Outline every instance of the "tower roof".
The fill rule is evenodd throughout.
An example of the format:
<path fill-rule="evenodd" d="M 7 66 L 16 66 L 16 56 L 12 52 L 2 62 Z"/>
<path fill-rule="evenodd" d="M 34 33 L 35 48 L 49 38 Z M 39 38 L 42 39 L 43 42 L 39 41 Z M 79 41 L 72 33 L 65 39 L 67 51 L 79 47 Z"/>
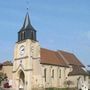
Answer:
<path fill-rule="evenodd" d="M 27 12 L 25 17 L 23 26 L 20 31 L 25 30 L 35 30 L 32 26 L 30 21 L 29 14 L 28 12 Z"/>
<path fill-rule="evenodd" d="M 27 11 L 25 18 L 25 20 L 23 26 L 24 29 L 31 26 L 30 20 L 28 12 Z"/>
<path fill-rule="evenodd" d="M 25 17 L 23 26 L 22 27 L 18 33 L 18 42 L 23 40 L 30 39 L 36 41 L 37 40 L 36 37 L 36 31 L 31 24 L 28 12 L 27 12 Z"/>

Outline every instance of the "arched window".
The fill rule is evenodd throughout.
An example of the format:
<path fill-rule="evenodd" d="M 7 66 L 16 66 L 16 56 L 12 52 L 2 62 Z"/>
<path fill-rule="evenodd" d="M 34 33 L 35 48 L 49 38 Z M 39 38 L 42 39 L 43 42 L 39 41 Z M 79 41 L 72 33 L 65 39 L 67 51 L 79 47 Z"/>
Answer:
<path fill-rule="evenodd" d="M 52 78 L 54 78 L 54 70 L 52 70 Z"/>
<path fill-rule="evenodd" d="M 61 78 L 61 68 L 59 71 L 59 78 Z"/>
<path fill-rule="evenodd" d="M 45 83 L 46 81 L 46 69 L 44 69 L 44 73 Z"/>
<path fill-rule="evenodd" d="M 86 76 L 84 74 L 84 81 L 86 81 Z"/>

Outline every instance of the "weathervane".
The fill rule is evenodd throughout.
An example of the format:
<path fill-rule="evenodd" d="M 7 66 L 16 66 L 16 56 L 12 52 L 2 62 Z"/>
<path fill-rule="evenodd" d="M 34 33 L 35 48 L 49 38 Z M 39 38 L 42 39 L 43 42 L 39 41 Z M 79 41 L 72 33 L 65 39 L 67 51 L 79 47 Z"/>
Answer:
<path fill-rule="evenodd" d="M 27 13 L 29 9 L 29 0 L 26 0 L 27 9 L 26 7 Z"/>

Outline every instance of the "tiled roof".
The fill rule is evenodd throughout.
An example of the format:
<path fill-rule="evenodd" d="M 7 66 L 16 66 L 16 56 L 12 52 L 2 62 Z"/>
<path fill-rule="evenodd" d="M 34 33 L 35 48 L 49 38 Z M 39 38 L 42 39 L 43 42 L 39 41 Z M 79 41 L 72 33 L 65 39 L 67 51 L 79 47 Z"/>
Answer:
<path fill-rule="evenodd" d="M 58 51 L 62 54 L 60 55 L 64 55 L 63 56 L 70 66 L 71 65 L 78 65 L 84 67 L 84 66 L 74 54 L 68 52 L 62 51 Z"/>
<path fill-rule="evenodd" d="M 78 66 L 73 66 L 72 68 L 74 69 L 68 74 L 69 76 L 78 75 L 89 75 L 87 71 L 85 71 L 82 67 Z"/>
<path fill-rule="evenodd" d="M 74 65 L 83 66 L 84 68 L 84 65 L 78 60 L 74 54 L 63 51 L 56 51 L 50 50 L 43 48 L 41 48 L 40 53 L 41 59 L 41 63 L 44 64 L 49 64 L 63 66 Z"/>
<path fill-rule="evenodd" d="M 12 66 L 14 64 L 10 61 L 5 61 L 4 63 L 3 61 L 3 66 Z"/>
<path fill-rule="evenodd" d="M 61 66 L 67 66 L 67 65 L 62 58 L 61 56 L 60 58 L 60 54 L 59 56 L 58 52 L 46 49 L 42 48 L 41 48 L 40 52 L 41 56 L 40 54 L 41 58 L 41 63 L 44 64 L 58 65 Z"/>

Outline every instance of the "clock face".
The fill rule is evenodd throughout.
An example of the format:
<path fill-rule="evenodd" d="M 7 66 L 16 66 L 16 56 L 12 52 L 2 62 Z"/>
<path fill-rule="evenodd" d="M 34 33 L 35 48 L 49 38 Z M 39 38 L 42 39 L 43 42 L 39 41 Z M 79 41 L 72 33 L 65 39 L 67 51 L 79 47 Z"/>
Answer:
<path fill-rule="evenodd" d="M 21 56 L 24 55 L 25 51 L 25 47 L 22 45 L 20 48 L 20 54 Z"/>

